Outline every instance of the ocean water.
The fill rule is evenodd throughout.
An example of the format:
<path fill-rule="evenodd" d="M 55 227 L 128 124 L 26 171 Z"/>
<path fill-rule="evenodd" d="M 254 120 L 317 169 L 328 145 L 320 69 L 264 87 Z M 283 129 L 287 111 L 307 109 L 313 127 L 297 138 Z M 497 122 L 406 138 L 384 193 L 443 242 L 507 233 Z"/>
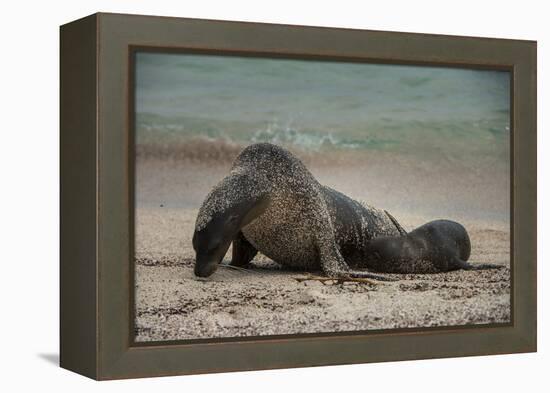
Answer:
<path fill-rule="evenodd" d="M 508 72 L 452 68 L 295 60 L 205 55 L 142 53 L 136 55 L 136 127 L 137 143 L 143 146 L 151 144 L 168 144 L 200 138 L 245 144 L 266 141 L 312 151 L 331 149 L 348 150 L 377 150 L 429 157 L 450 156 L 485 159 L 505 165 L 509 162 L 510 115 L 510 76 Z"/>

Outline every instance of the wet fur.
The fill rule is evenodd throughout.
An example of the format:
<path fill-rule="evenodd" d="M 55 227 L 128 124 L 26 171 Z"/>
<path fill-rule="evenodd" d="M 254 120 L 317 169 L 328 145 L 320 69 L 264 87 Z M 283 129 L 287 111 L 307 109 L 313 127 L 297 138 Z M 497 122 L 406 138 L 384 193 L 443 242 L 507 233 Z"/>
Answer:
<path fill-rule="evenodd" d="M 197 216 L 193 244 L 196 254 L 195 274 L 204 277 L 213 274 L 232 241 L 233 253 L 231 265 L 244 266 L 252 260 L 258 251 L 284 266 L 312 271 L 322 270 L 327 276 L 338 277 L 347 276 L 386 279 L 382 276 L 354 269 L 361 267 L 364 248 L 368 241 L 377 236 L 399 235 L 400 228 L 386 212 L 360 203 L 331 188 L 319 184 L 303 163 L 288 151 L 276 145 L 262 143 L 249 146 L 238 156 L 230 172 L 207 196 Z"/>
<path fill-rule="evenodd" d="M 436 220 L 423 225 L 407 234 L 401 236 L 379 237 L 371 240 L 363 250 L 367 267 L 373 271 L 395 273 L 431 273 L 444 272 L 461 269 L 466 270 L 500 268 L 500 265 L 484 264 L 473 265 L 467 262 L 471 253 L 471 245 L 469 236 L 465 228 L 459 223 L 447 220 Z"/>

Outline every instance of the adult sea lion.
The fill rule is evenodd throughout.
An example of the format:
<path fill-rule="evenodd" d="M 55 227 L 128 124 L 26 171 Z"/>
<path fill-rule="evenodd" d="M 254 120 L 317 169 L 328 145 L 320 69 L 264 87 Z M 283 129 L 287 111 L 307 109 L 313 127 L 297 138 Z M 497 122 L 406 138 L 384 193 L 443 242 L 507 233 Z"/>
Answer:
<path fill-rule="evenodd" d="M 502 268 L 502 266 L 491 264 L 479 264 L 473 265 L 467 262 L 471 252 L 471 243 L 466 229 L 459 223 L 447 220 L 436 220 L 423 225 L 403 236 L 379 237 L 372 239 L 363 250 L 367 267 L 372 270 L 380 272 L 397 273 L 429 273 L 444 272 L 461 269 L 472 270 Z"/>
<path fill-rule="evenodd" d="M 397 236 L 405 233 L 396 220 L 386 212 L 360 203 L 331 188 L 319 184 L 301 161 L 284 148 L 268 143 L 259 143 L 245 148 L 236 159 L 228 175 L 217 184 L 204 200 L 197 217 L 193 239 L 193 246 L 196 253 L 195 276 L 206 277 L 214 273 L 229 247 L 233 243 L 232 266 L 243 266 L 250 262 L 259 251 L 279 264 L 311 271 L 320 270 L 330 277 L 361 277 L 385 280 L 384 276 L 355 269 L 364 267 L 364 248 L 372 238 L 380 236 Z"/>

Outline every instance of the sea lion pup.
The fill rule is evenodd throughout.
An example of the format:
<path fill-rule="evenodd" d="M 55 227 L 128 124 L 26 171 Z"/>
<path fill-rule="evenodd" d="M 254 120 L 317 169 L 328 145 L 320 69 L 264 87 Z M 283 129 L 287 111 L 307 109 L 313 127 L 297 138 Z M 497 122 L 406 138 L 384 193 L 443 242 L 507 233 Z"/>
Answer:
<path fill-rule="evenodd" d="M 488 264 L 479 264 L 473 265 L 467 262 L 471 252 L 471 243 L 466 229 L 459 223 L 447 220 L 436 220 L 423 225 L 404 236 L 378 237 L 371 240 L 364 249 L 366 264 L 368 268 L 379 272 L 404 273 L 429 273 L 444 272 L 461 269 L 472 270 L 502 268 L 503 266 Z"/>
<path fill-rule="evenodd" d="M 389 280 L 384 276 L 354 269 L 362 267 L 363 249 L 369 240 L 377 236 L 396 236 L 405 231 L 386 212 L 364 205 L 334 190 L 319 184 L 301 161 L 282 147 L 267 143 L 259 143 L 245 148 L 236 159 L 228 175 L 217 184 L 204 200 L 197 217 L 193 239 L 193 246 L 196 253 L 195 276 L 206 277 L 214 273 L 229 247 L 233 242 L 232 266 L 242 266 L 248 264 L 259 251 L 276 262 L 286 266 L 311 271 L 321 270 L 330 277 L 360 277 Z"/>

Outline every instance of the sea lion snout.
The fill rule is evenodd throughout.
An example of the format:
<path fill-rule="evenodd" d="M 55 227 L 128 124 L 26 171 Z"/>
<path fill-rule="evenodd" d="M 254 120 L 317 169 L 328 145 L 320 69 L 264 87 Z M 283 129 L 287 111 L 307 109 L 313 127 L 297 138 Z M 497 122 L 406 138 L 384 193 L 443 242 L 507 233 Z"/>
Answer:
<path fill-rule="evenodd" d="M 204 278 L 212 275 L 217 269 L 219 263 L 215 260 L 210 260 L 197 256 L 196 264 L 195 265 L 194 272 L 195 276 Z"/>
<path fill-rule="evenodd" d="M 194 271 L 195 276 L 200 277 L 207 277 L 211 275 L 216 271 L 231 243 L 231 237 L 224 226 L 220 225 L 219 220 L 214 220 L 213 225 L 209 225 L 201 231 L 195 231 L 193 238 L 193 245 L 196 255 Z"/>
<path fill-rule="evenodd" d="M 195 231 L 193 238 L 193 244 L 196 254 L 194 273 L 197 277 L 207 277 L 211 275 L 217 270 L 218 266 L 222 261 L 231 244 L 232 240 L 236 235 L 233 234 L 234 230 L 231 226 L 224 226 L 220 225 L 219 220 L 214 220 L 213 224 L 201 231 Z"/>

